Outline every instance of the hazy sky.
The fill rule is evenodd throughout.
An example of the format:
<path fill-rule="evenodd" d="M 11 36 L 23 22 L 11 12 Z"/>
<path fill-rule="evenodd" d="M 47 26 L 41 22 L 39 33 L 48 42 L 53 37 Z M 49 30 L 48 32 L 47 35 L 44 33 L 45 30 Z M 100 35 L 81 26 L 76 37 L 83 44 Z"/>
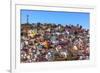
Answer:
<path fill-rule="evenodd" d="M 84 28 L 88 29 L 90 24 L 89 21 L 90 23 L 90 18 L 88 17 L 90 17 L 89 13 L 75 12 L 65 12 L 57 11 L 59 12 L 49 11 L 35 10 L 21 10 L 20 14 L 21 12 L 21 25 L 23 23 L 27 23 L 27 15 L 29 15 L 29 23 L 35 23 L 39 22 L 44 23 L 52 23 L 66 25 L 67 24 L 71 24 L 75 25 L 79 24 L 83 26 L 83 28 Z"/>

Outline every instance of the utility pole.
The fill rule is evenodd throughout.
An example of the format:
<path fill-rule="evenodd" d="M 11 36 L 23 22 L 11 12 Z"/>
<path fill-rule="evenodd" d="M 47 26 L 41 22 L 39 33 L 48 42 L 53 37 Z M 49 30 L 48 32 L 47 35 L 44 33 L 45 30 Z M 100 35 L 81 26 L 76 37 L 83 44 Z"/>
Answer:
<path fill-rule="evenodd" d="M 27 24 L 29 24 L 29 15 L 27 15 Z"/>

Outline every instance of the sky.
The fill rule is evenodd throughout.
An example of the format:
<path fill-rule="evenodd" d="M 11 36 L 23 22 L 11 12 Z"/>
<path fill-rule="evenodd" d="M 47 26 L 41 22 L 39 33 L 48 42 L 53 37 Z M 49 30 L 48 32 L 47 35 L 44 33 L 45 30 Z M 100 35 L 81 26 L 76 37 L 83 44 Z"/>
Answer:
<path fill-rule="evenodd" d="M 89 24 L 90 20 L 90 14 L 89 13 L 75 12 L 68 12 L 54 11 L 50 11 L 36 10 L 22 10 L 20 11 L 21 17 L 20 15 L 21 20 L 21 24 L 27 23 L 27 14 L 29 17 L 28 18 L 28 22 L 31 23 L 38 23 L 36 22 L 45 23 L 52 23 L 65 25 L 68 24 L 69 25 L 70 24 L 75 25 L 79 24 L 80 25 L 84 28 L 89 29 L 90 22 Z"/>

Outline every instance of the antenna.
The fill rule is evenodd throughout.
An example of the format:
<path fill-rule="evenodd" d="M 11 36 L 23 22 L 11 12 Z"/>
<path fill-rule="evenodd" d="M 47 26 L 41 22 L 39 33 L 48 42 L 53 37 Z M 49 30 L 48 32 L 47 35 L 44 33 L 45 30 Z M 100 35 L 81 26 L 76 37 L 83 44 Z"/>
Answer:
<path fill-rule="evenodd" d="M 27 24 L 29 24 L 29 15 L 27 15 Z"/>

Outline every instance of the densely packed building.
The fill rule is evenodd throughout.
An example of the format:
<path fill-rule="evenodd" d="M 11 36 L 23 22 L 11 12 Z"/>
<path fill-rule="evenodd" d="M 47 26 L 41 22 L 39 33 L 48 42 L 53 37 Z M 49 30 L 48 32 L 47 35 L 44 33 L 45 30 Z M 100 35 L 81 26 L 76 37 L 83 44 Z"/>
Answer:
<path fill-rule="evenodd" d="M 21 63 L 26 63 L 39 62 L 43 62 L 50 61 L 48 62 L 55 61 L 64 61 L 81 60 L 88 60 L 89 58 L 90 53 L 89 42 L 89 29 L 86 29 L 81 26 L 78 23 L 75 27 L 75 25 L 68 24 L 70 25 L 55 24 L 47 23 L 35 23 L 31 24 L 21 24 L 21 49 L 20 47 L 21 53 L 20 55 L 21 59 Z"/>

